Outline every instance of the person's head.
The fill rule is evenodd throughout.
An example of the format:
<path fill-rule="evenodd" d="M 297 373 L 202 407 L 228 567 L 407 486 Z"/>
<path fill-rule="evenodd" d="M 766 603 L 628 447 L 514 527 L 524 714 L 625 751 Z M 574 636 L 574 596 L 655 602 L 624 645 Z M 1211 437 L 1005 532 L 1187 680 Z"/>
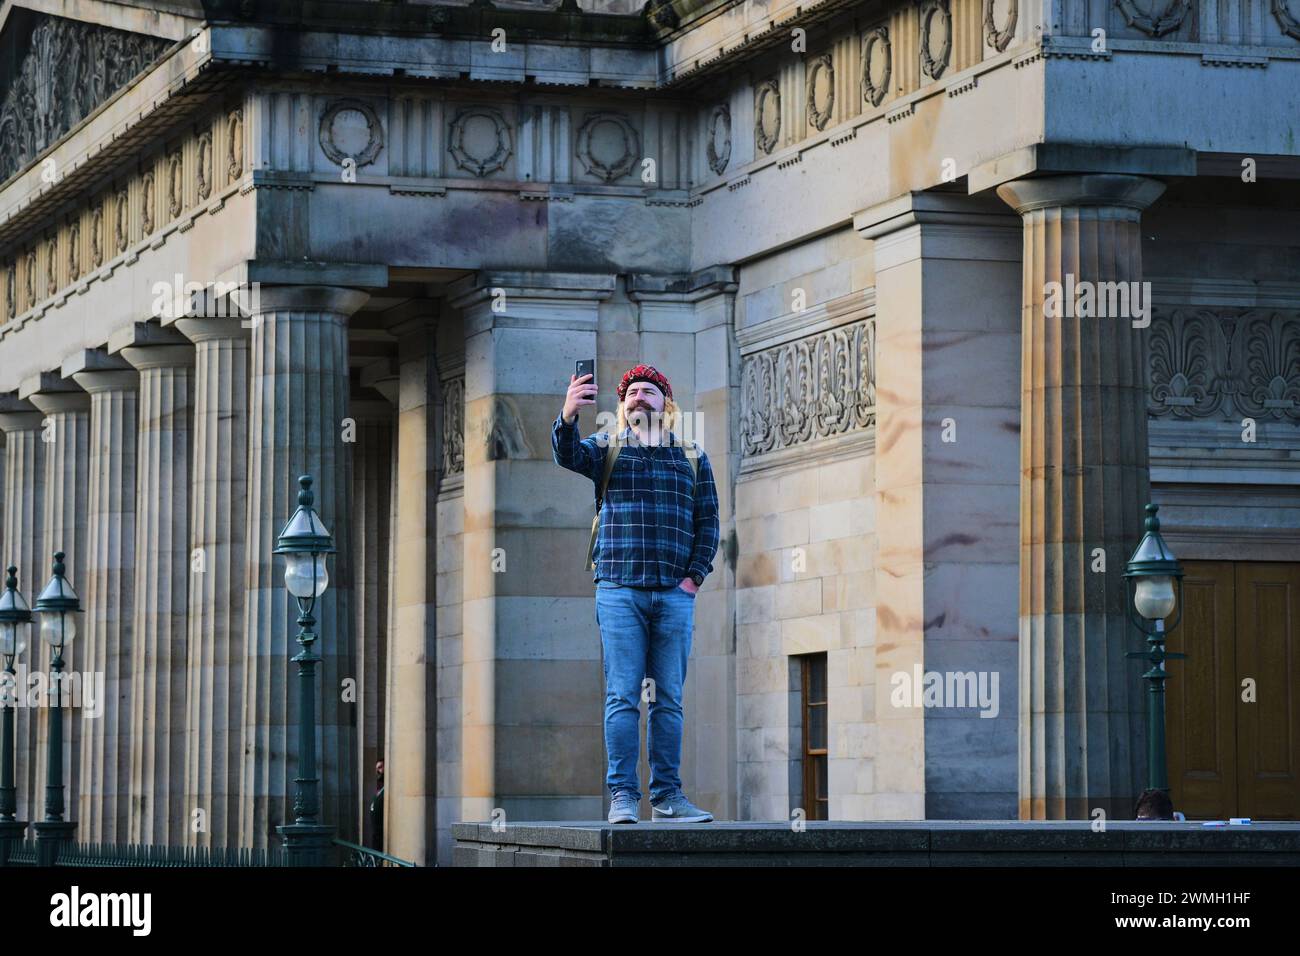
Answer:
<path fill-rule="evenodd" d="M 1149 788 L 1140 795 L 1135 806 L 1135 820 L 1174 820 L 1174 813 L 1171 799 L 1167 791 L 1153 788 Z"/>
<path fill-rule="evenodd" d="M 618 410 L 618 430 L 620 435 L 630 423 L 640 430 L 655 431 L 655 424 L 659 422 L 664 433 L 674 428 L 677 416 L 677 407 L 672 397 L 671 385 L 665 376 L 652 366 L 640 364 L 628 370 L 624 375 L 617 389 L 619 399 Z"/>
<path fill-rule="evenodd" d="M 383 776 L 384 770 L 384 765 L 382 760 L 376 762 L 375 768 L 375 772 L 377 776 Z"/>

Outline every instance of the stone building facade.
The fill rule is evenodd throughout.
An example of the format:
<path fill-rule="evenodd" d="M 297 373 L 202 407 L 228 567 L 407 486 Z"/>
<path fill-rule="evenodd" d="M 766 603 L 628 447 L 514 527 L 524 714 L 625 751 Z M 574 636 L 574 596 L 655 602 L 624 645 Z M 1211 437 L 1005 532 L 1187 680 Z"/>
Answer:
<path fill-rule="evenodd" d="M 460 820 L 596 819 L 604 811 L 600 649 L 585 553 L 592 491 L 552 463 L 547 438 L 575 360 L 594 356 L 604 384 L 639 360 L 663 368 L 718 476 L 724 546 L 698 598 L 682 774 L 691 797 L 723 820 L 783 820 L 813 804 L 805 770 L 820 759 L 827 815 L 844 820 L 1125 816 L 1146 780 L 1146 702 L 1121 574 L 1149 499 L 1161 504 L 1167 540 L 1189 564 L 1168 705 L 1173 796 L 1192 813 L 1296 819 L 1300 809 L 1300 8 L 1297 0 L 922 0 L 412 3 L 197 0 L 7 0 L 0 7 L 0 540 L 31 598 L 61 549 L 86 611 L 68 666 L 105 675 L 103 716 L 65 723 L 69 808 L 85 841 L 265 846 L 289 815 L 296 760 L 293 618 L 272 547 L 306 472 L 339 551 L 320 613 L 323 813 L 349 841 L 364 838 L 376 759 L 387 765 L 384 848 L 420 863 L 449 859 L 448 824 Z M 899 675 L 996 675 L 996 707 L 899 705 Z M 44 713 L 19 709 L 19 818 L 39 819 Z M 825 666 L 824 748 L 808 746 L 805 664 Z M 1055 314 L 1062 290 L 1096 289 L 1092 314 Z"/>

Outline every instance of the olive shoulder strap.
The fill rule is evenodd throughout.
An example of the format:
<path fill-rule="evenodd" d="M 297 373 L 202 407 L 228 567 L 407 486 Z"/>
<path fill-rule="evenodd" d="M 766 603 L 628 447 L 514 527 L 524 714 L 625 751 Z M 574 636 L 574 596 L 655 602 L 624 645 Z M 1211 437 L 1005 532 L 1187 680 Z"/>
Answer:
<path fill-rule="evenodd" d="M 603 500 L 616 460 L 621 449 L 621 444 L 616 436 L 612 436 L 606 452 L 603 469 L 603 474 L 596 494 L 595 505 L 595 514 L 592 522 L 591 535 L 587 557 L 587 570 L 595 570 L 594 552 Z"/>

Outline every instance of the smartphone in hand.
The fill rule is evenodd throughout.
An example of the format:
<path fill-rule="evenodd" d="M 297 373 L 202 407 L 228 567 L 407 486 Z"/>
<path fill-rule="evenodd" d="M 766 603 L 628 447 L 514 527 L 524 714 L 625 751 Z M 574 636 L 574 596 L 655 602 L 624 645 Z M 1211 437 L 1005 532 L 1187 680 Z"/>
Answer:
<path fill-rule="evenodd" d="M 590 384 L 595 384 L 595 359 L 577 360 L 575 375 L 580 380 L 582 376 L 590 374 L 592 377 Z"/>

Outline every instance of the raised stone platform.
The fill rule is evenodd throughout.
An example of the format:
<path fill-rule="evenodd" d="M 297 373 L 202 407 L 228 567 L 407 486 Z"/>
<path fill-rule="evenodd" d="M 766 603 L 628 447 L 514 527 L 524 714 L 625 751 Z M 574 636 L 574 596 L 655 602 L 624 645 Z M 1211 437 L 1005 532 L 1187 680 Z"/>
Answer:
<path fill-rule="evenodd" d="M 507 824 L 497 833 L 490 823 L 459 823 L 452 825 L 454 866 L 838 866 L 975 867 L 1018 866 L 1038 867 L 1300 866 L 1300 823 L 1256 823 L 1244 826 L 1204 827 L 1199 823 L 1109 822 L 1104 832 L 1094 832 L 1087 821 L 975 821 L 809 822 L 801 833 L 782 823 L 732 822 L 690 825 L 641 823 L 624 825 L 562 821 Z"/>

